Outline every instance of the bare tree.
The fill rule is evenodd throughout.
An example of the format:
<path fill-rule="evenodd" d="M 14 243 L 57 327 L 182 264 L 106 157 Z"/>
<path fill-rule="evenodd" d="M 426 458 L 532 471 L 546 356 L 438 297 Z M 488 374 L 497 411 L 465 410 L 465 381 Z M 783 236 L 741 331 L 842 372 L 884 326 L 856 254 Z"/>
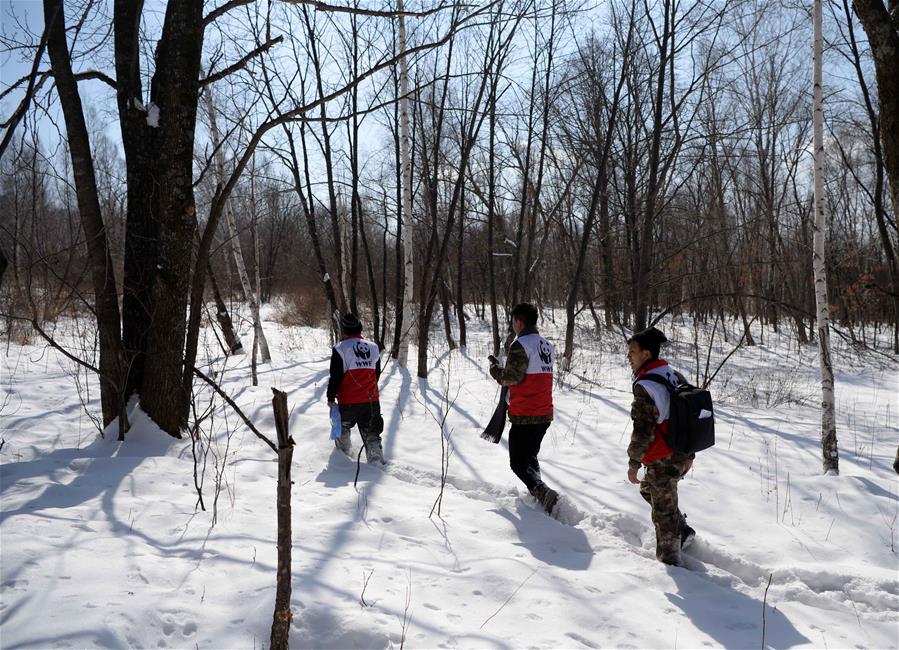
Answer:
<path fill-rule="evenodd" d="M 407 58 L 403 55 L 407 49 L 407 40 L 403 0 L 397 0 L 397 9 L 401 13 L 398 19 L 398 47 L 401 57 L 399 63 L 399 90 L 401 94 L 399 101 L 400 145 L 402 172 L 402 238 L 401 242 L 403 254 L 402 279 L 403 287 L 402 316 L 396 327 L 400 333 L 397 360 L 401 367 L 407 367 L 409 346 L 414 322 L 414 273 L 413 242 L 414 238 L 412 204 L 412 181 L 411 140 L 409 111 L 409 75 Z M 419 327 L 427 331 L 427 323 L 419 323 Z"/>
<path fill-rule="evenodd" d="M 823 469 L 826 474 L 839 474 L 839 459 L 836 436 L 834 382 L 829 335 L 830 328 L 824 244 L 826 229 L 826 213 L 824 187 L 823 101 L 822 76 L 823 43 L 822 26 L 822 0 L 815 0 L 813 12 L 814 37 L 813 48 L 813 128 L 815 215 L 814 226 L 814 275 L 819 356 L 822 393 L 822 443 Z"/>
<path fill-rule="evenodd" d="M 269 363 L 271 358 L 261 321 L 258 289 L 254 287 L 250 280 L 240 243 L 232 201 L 228 201 L 224 209 L 228 235 L 228 242 L 238 274 L 245 298 L 248 300 L 254 329 L 254 355 L 258 345 L 263 363 Z M 204 94 L 214 154 L 216 175 L 220 184 L 224 183 L 226 179 L 224 148 L 217 121 L 215 104 L 212 91 L 208 89 Z M 255 224 L 255 196 L 250 203 L 250 208 L 253 213 L 253 220 Z M 258 256 L 254 255 L 256 271 L 258 276 Z"/>

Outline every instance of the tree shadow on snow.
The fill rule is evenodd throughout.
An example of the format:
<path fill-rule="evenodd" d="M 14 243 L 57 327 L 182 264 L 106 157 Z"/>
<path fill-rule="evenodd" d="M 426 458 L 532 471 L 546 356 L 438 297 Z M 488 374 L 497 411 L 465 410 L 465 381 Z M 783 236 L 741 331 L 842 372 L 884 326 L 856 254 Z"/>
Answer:
<path fill-rule="evenodd" d="M 678 587 L 677 593 L 665 593 L 668 600 L 688 617 L 698 629 L 714 639 L 719 646 L 730 648 L 760 647 L 764 630 L 764 648 L 786 648 L 811 643 L 809 639 L 797 630 L 784 613 L 769 604 L 764 605 L 765 619 L 764 628 L 762 623 L 763 601 L 743 593 L 719 579 L 678 567 L 669 567 L 668 572 Z M 702 564 L 695 560 L 691 564 Z"/>
<path fill-rule="evenodd" d="M 139 456 L 122 455 L 112 460 L 113 445 L 107 440 L 100 440 L 80 449 L 67 448 L 57 449 L 28 461 L 4 463 L 0 479 L 0 495 L 14 484 L 44 477 L 44 489 L 20 507 L 0 510 L 0 524 L 14 516 L 39 514 L 42 510 L 71 508 L 116 491 L 119 486 L 144 459 Z M 61 483 L 54 478 L 57 472 L 67 470 L 76 476 L 69 483 Z"/>

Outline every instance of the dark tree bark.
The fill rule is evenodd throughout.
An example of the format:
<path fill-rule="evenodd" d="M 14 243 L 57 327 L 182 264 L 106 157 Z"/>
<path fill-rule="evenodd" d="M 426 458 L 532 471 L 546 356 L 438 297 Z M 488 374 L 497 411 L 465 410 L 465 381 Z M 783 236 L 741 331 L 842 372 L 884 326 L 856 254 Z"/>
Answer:
<path fill-rule="evenodd" d="M 879 102 L 880 134 L 885 166 L 889 182 L 894 214 L 899 214 L 899 63 L 899 0 L 889 0 L 889 11 L 882 0 L 853 0 L 853 7 L 867 34 L 874 60 Z"/>
<path fill-rule="evenodd" d="M 369 284 L 369 290 L 371 298 L 372 320 L 372 328 L 371 330 L 380 349 L 384 348 L 383 334 L 381 330 L 381 324 L 378 292 L 376 282 L 376 276 L 374 271 L 372 258 L 365 226 L 361 223 L 363 212 L 360 200 L 360 204 L 357 209 L 360 219 L 359 235 L 361 239 Z"/>
<path fill-rule="evenodd" d="M 451 308 L 450 293 L 445 282 L 441 281 L 439 290 L 440 294 L 441 310 L 443 319 L 445 335 L 449 350 L 454 350 L 457 346 L 452 334 L 451 320 L 450 315 Z"/>
<path fill-rule="evenodd" d="M 112 263 L 107 235 L 101 212 L 91 148 L 78 87 L 72 70 L 62 0 L 45 0 L 44 7 L 48 53 L 54 70 L 57 91 L 63 111 L 74 177 L 74 184 L 81 222 L 88 250 L 100 344 L 100 358 L 99 363 L 103 422 L 106 426 L 117 416 L 122 415 L 119 434 L 121 438 L 127 428 L 122 391 L 124 387 L 122 344 L 115 271 Z M 0 280 L 6 265 L 4 257 L 0 266 Z"/>
<path fill-rule="evenodd" d="M 207 260 L 207 271 L 210 281 L 216 306 L 216 318 L 222 330 L 224 338 L 230 354 L 243 354 L 244 350 L 241 342 L 234 329 L 232 320 L 228 311 L 227 306 L 222 298 L 211 264 Z"/>
<path fill-rule="evenodd" d="M 0 289 L 2 289 L 3 283 L 2 285 L 4 275 L 8 265 L 8 260 L 2 248 L 0 248 Z"/>
<path fill-rule="evenodd" d="M 899 13 L 899 0 L 890 1 L 890 15 L 885 11 L 881 0 L 855 0 L 853 6 L 867 34 L 874 58 L 876 79 L 878 88 L 879 114 L 875 111 L 867 83 L 861 67 L 859 50 L 857 45 L 847 0 L 843 0 L 847 21 L 854 66 L 863 96 L 866 110 L 871 126 L 874 143 L 875 168 L 874 211 L 889 270 L 894 314 L 893 337 L 893 351 L 899 353 L 899 264 L 888 227 L 883 202 L 883 177 L 885 169 L 888 175 L 894 214 L 899 215 L 899 109 Z"/>
<path fill-rule="evenodd" d="M 458 227 L 456 288 L 456 308 L 459 332 L 459 343 L 460 347 L 465 348 L 467 343 L 467 332 L 466 328 L 464 306 L 465 298 L 463 274 L 465 221 L 465 212 L 466 208 L 465 201 L 466 196 L 464 182 L 463 184 L 460 201 L 460 214 Z"/>
<path fill-rule="evenodd" d="M 488 193 L 487 216 L 488 266 L 488 289 L 491 313 L 491 328 L 493 344 L 492 355 L 499 355 L 501 340 L 500 342 L 496 282 L 495 239 L 496 205 L 496 155 L 495 151 L 496 129 L 496 121 L 497 87 L 499 76 L 497 70 L 491 70 L 491 85 L 489 109 L 488 154 Z"/>
<path fill-rule="evenodd" d="M 146 338 L 146 355 L 140 389 L 141 404 L 149 416 L 166 432 L 179 438 L 182 425 L 186 424 L 191 392 L 183 390 L 187 306 L 190 286 L 194 235 L 197 227 L 196 210 L 193 192 L 193 150 L 199 95 L 199 80 L 203 34 L 203 0 L 168 3 L 161 39 L 157 49 L 157 70 L 151 85 L 151 104 L 143 121 L 152 129 L 153 107 L 158 107 L 158 134 L 150 173 L 144 172 L 152 182 L 151 195 L 141 197 L 156 208 L 156 213 L 148 215 L 158 223 L 159 254 L 156 260 L 156 271 L 149 290 L 151 326 Z M 180 408 L 172 408 L 173 398 Z M 205 267 L 194 270 L 198 275 Z M 144 269 L 143 277 L 151 275 Z"/>

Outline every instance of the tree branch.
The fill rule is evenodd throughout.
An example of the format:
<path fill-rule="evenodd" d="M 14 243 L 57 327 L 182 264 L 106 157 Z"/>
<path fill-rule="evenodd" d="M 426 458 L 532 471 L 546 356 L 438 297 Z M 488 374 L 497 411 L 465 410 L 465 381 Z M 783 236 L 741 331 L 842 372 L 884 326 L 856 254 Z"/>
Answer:
<path fill-rule="evenodd" d="M 118 89 L 116 81 L 105 73 L 97 70 L 90 70 L 74 74 L 76 81 L 91 80 L 98 80 L 103 82 L 115 90 Z"/>
<path fill-rule="evenodd" d="M 66 350 L 49 335 L 43 330 L 36 319 L 13 315 L 8 313 L 0 314 L 1 317 L 30 323 L 35 331 L 52 347 L 77 364 L 95 373 L 99 376 L 102 376 L 99 369 L 87 362 L 75 356 Z"/>
<path fill-rule="evenodd" d="M 217 383 L 195 367 L 192 367 L 193 374 L 201 379 L 211 386 L 215 392 L 221 396 L 241 418 L 250 430 L 259 438 L 264 442 L 278 455 L 278 447 L 267 437 L 258 430 L 244 413 L 237 405 L 221 388 Z"/>
<path fill-rule="evenodd" d="M 29 82 L 34 78 L 36 79 L 31 87 L 31 97 L 33 97 L 42 86 L 48 77 L 54 76 L 53 70 L 43 70 L 34 75 L 30 73 L 13 83 L 0 94 L 0 100 L 2 100 L 24 83 Z M 116 81 L 104 73 L 96 70 L 88 70 L 74 75 L 77 81 L 96 79 L 104 82 L 116 90 Z M 0 128 L 7 128 L 17 119 L 18 111 L 7 121 L 0 124 Z"/>
<path fill-rule="evenodd" d="M 248 4 L 252 4 L 255 0 L 230 0 L 229 2 L 215 9 L 203 19 L 203 24 L 204 28 L 226 13 L 234 9 Z"/>
<path fill-rule="evenodd" d="M 46 24 L 32 65 L 31 71 L 28 77 L 28 85 L 24 97 L 9 121 L 4 124 L 7 130 L 0 145 L 0 159 L 11 142 L 16 128 L 27 111 L 33 97 L 47 77 L 41 75 L 40 84 L 36 81 L 39 75 L 38 68 L 47 45 L 51 24 Z M 51 22 L 55 22 L 61 9 L 57 9 Z"/>
<path fill-rule="evenodd" d="M 204 87 L 221 79 L 241 69 L 251 60 L 255 57 L 263 53 L 275 45 L 283 41 L 283 36 L 279 35 L 254 49 L 237 62 L 210 76 L 205 79 L 200 81 L 200 86 Z"/>
<path fill-rule="evenodd" d="M 426 17 L 457 5 L 452 5 L 442 4 L 432 9 L 419 12 L 410 11 L 378 10 L 367 9 L 330 4 L 319 0 L 281 0 L 288 4 L 308 5 L 313 7 L 316 11 L 320 11 L 338 13 L 349 13 L 366 16 L 395 18 L 396 17 Z M 461 5 L 464 6 L 474 6 L 472 5 Z"/>

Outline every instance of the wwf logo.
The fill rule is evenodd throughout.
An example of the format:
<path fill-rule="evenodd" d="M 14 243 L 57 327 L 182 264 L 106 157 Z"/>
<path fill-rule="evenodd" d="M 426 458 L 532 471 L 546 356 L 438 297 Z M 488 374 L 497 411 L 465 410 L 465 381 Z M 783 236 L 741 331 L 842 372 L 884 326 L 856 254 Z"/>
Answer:
<path fill-rule="evenodd" d="M 370 360 L 371 352 L 369 348 L 365 343 L 360 342 L 353 345 L 353 351 L 356 357 L 363 360 Z"/>
<path fill-rule="evenodd" d="M 538 353 L 543 363 L 549 365 L 552 361 L 552 350 L 550 344 L 544 340 L 540 340 L 538 347 Z"/>

